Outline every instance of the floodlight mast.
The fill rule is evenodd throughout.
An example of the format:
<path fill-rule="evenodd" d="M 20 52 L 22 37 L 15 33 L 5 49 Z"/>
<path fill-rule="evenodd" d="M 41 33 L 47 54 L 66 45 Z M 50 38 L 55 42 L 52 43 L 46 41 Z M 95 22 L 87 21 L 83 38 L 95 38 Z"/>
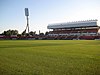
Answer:
<path fill-rule="evenodd" d="M 25 14 L 27 22 L 26 29 L 25 30 L 25 34 L 27 29 L 28 29 L 28 35 L 29 33 L 29 16 L 28 18 L 29 14 L 28 8 L 25 8 Z"/>

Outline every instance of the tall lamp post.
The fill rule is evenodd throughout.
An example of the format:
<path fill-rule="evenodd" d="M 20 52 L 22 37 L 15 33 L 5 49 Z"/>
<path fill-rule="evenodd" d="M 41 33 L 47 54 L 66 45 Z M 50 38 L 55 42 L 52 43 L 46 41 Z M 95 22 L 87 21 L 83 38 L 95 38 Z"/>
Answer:
<path fill-rule="evenodd" d="M 25 8 L 25 14 L 27 22 L 26 29 L 25 30 L 25 34 L 27 29 L 28 29 L 28 35 L 29 33 L 29 16 L 28 18 L 29 14 L 28 8 Z"/>

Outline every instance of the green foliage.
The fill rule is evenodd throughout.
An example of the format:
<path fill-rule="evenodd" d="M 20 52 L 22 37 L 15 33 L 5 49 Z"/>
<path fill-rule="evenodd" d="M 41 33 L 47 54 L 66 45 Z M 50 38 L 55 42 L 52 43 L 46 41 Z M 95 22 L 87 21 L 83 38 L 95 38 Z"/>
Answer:
<path fill-rule="evenodd" d="M 92 40 L 94 41 L 82 40 L 66 40 L 68 41 L 64 40 L 1 40 L 0 43 L 0 75 L 100 75 L 100 41 Z"/>
<path fill-rule="evenodd" d="M 6 31 L 5 31 L 1 34 L 8 36 L 14 35 L 18 35 L 18 30 L 8 30 Z"/>
<path fill-rule="evenodd" d="M 28 33 L 33 36 L 34 35 L 37 33 L 32 31 Z"/>
<path fill-rule="evenodd" d="M 50 32 L 45 32 L 45 35 L 48 35 L 49 33 Z"/>
<path fill-rule="evenodd" d="M 39 35 L 44 35 L 44 33 L 40 33 Z"/>

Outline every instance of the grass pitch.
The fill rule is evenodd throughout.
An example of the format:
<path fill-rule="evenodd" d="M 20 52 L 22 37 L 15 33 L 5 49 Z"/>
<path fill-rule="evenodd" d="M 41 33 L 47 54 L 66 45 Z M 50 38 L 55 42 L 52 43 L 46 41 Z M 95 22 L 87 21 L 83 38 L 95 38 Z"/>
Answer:
<path fill-rule="evenodd" d="M 94 40 L 90 41 L 90 40 L 54 40 L 1 40 L 0 43 L 0 75 L 100 75 L 100 41 Z"/>

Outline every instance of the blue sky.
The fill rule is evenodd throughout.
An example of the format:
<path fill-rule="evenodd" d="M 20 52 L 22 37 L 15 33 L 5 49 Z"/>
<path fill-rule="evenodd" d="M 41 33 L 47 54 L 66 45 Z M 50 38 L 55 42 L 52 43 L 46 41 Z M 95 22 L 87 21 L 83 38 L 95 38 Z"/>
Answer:
<path fill-rule="evenodd" d="M 100 22 L 100 0 L 0 0 L 0 32 L 1 34 L 4 30 L 13 29 L 17 29 L 19 32 L 20 33 L 25 30 L 26 24 L 26 19 L 24 11 L 25 8 L 29 8 L 29 21 L 30 31 L 36 31 L 38 33 L 39 31 L 44 32 L 48 31 L 47 26 L 48 24 L 53 23 L 65 22 L 72 21 L 87 20 L 94 19 L 98 19 Z"/>

